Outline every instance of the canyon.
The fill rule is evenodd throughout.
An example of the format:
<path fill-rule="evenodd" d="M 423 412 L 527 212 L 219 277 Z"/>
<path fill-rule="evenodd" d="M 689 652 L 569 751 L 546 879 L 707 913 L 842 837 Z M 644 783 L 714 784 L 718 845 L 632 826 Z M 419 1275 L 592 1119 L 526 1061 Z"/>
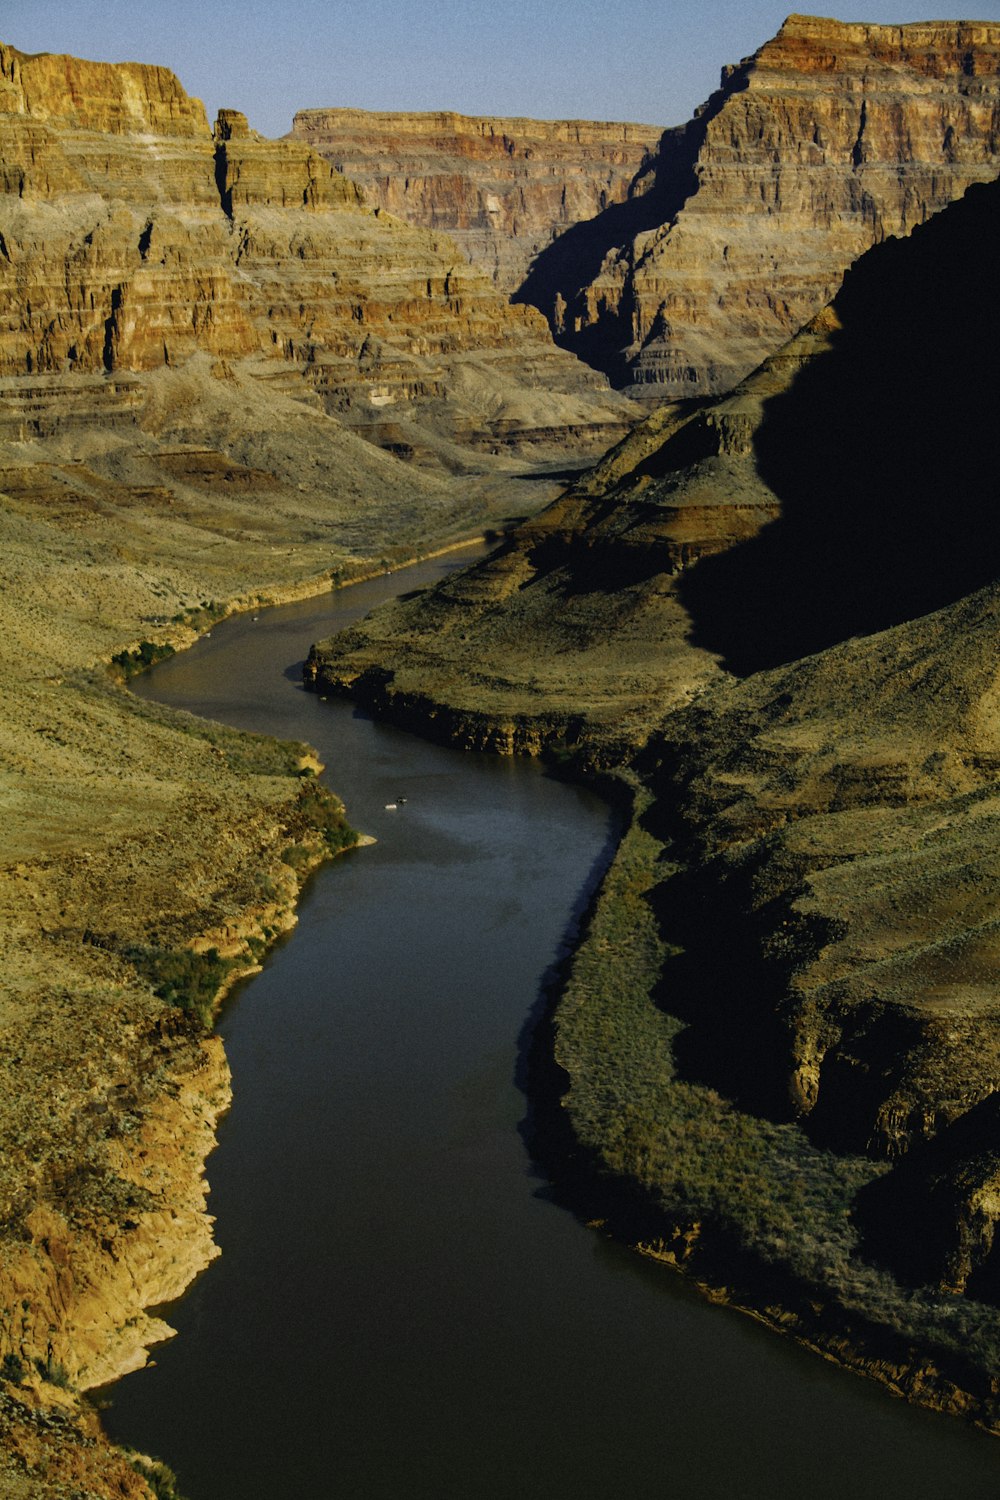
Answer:
<path fill-rule="evenodd" d="M 4 165 L 0 217 L 0 377 L 37 376 L 42 387 L 57 374 L 142 373 L 174 369 L 198 354 L 222 380 L 236 364 L 252 382 L 289 392 L 397 454 L 447 473 L 462 465 L 469 449 L 559 454 L 567 443 L 598 449 L 630 425 L 629 403 L 554 346 L 536 311 L 513 307 L 440 236 L 410 228 L 366 205 L 359 189 L 302 144 L 258 139 L 238 111 L 224 110 L 211 131 L 199 101 L 190 100 L 165 68 L 84 64 L 72 59 L 24 57 L 7 48 L 0 52 L 0 148 Z M 13 391 L 3 405 L 20 408 Z"/>
<path fill-rule="evenodd" d="M 315 650 L 306 671 L 322 691 L 346 691 L 384 717 L 458 744 L 540 754 L 621 788 L 634 814 L 554 1013 L 554 1043 L 572 1136 L 607 1186 L 582 1188 L 587 1209 L 654 1256 L 681 1265 L 767 1319 L 925 1402 L 968 1414 L 996 1431 L 997 1215 L 994 781 L 997 758 L 994 664 L 997 559 L 991 553 L 992 313 L 970 325 L 960 307 L 988 286 L 1000 230 L 1000 187 L 982 184 L 907 237 L 876 246 L 853 267 L 830 305 L 727 396 L 662 408 L 487 561 L 418 598 L 401 600 Z M 936 378 L 942 364 L 969 377 L 956 385 Z"/>
<path fill-rule="evenodd" d="M 5 811 L 0 901 L 6 935 L 1 1012 L 4 1073 L 0 1256 L 0 1486 L 10 1495 L 151 1494 L 147 1468 L 109 1446 L 80 1394 L 137 1365 L 169 1328 L 145 1310 L 175 1296 L 215 1256 L 202 1167 L 229 1096 L 228 1066 L 211 1031 L 211 1008 L 293 922 L 297 891 L 311 869 L 350 839 L 334 797 L 319 791 L 309 747 L 253 739 L 140 704 L 124 690 L 130 672 L 189 643 L 227 613 L 326 590 L 529 513 L 559 489 L 545 465 L 582 462 L 635 419 L 629 404 L 553 344 L 539 315 L 512 308 L 447 242 L 366 207 L 359 189 L 301 145 L 260 141 L 237 111 L 222 111 L 214 129 L 168 69 L 0 51 L 0 504 L 3 521 L 1 788 Z"/>
<path fill-rule="evenodd" d="M 914 1396 L 997 1428 L 997 1305 L 992 778 L 995 769 L 993 364 L 999 26 L 970 22 L 875 28 L 793 16 L 684 128 L 303 110 L 285 141 L 261 139 L 234 108 L 209 120 L 168 69 L 0 50 L 0 516 L 4 963 L 0 1202 L 0 1481 L 14 1498 L 152 1494 L 144 1464 L 110 1447 L 78 1393 L 140 1363 L 168 1327 L 150 1313 L 214 1257 L 203 1165 L 229 1097 L 228 1068 L 210 1023 L 220 998 L 292 924 L 301 882 L 354 838 L 307 745 L 238 734 L 128 695 L 128 674 L 189 644 L 224 615 L 335 588 L 482 533 L 506 539 L 494 558 L 315 649 L 309 679 L 419 731 L 463 745 L 545 756 L 630 798 L 634 817 L 568 975 L 551 1043 L 567 1086 L 558 1118 L 616 1202 L 591 1217 L 810 1342 Z"/>
<path fill-rule="evenodd" d="M 311 110 L 297 115 L 293 133 L 356 177 L 376 199 L 410 222 L 449 229 L 472 259 L 508 286 L 532 255 L 514 299 L 543 311 L 558 342 L 609 375 L 635 398 L 657 403 L 725 391 L 745 376 L 829 302 L 849 264 L 873 243 L 908 232 L 976 182 L 992 180 L 998 169 L 997 109 L 1000 104 L 1000 26 L 983 22 L 923 22 L 902 27 L 856 24 L 792 14 L 775 37 L 749 58 L 723 69 L 720 87 L 687 124 L 664 129 L 657 143 L 638 126 L 614 126 L 615 179 L 605 165 L 608 138 L 578 131 L 577 125 Z M 548 178 L 569 168 L 573 224 Z M 637 162 L 640 142 L 650 154 Z"/>

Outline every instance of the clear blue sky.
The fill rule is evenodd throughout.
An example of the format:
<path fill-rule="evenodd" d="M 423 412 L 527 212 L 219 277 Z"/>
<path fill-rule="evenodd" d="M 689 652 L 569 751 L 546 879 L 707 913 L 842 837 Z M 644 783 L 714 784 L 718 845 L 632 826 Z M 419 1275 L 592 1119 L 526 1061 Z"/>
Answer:
<path fill-rule="evenodd" d="M 52 51 L 111 61 L 136 60 L 171 66 L 189 92 L 203 99 L 211 119 L 220 106 L 242 109 L 264 135 L 283 134 L 298 108 L 341 105 L 378 109 L 453 109 L 467 113 L 630 120 L 665 125 L 682 123 L 717 85 L 720 67 L 750 53 L 775 33 L 795 1 L 747 0 L 269 0 L 25 0 L 1 0 L 0 39 L 26 52 Z M 1000 0 L 924 0 L 851 0 L 838 18 L 893 23 L 920 19 L 969 18 L 1000 21 Z"/>

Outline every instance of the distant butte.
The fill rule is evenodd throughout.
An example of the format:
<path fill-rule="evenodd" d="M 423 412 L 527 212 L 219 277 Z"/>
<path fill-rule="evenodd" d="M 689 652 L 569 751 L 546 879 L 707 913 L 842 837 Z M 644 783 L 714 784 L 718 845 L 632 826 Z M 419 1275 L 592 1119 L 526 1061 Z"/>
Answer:
<path fill-rule="evenodd" d="M 654 166 L 635 184 L 629 201 L 564 236 L 538 258 L 519 296 L 544 311 L 559 341 L 613 377 L 658 401 L 721 392 L 731 387 L 807 322 L 833 296 L 847 267 L 873 243 L 907 233 L 976 182 L 992 180 L 1000 166 L 996 121 L 1000 98 L 1000 23 L 929 22 L 903 26 L 857 25 L 793 14 L 774 38 L 737 66 L 724 69 L 720 89 L 682 130 L 665 133 Z"/>

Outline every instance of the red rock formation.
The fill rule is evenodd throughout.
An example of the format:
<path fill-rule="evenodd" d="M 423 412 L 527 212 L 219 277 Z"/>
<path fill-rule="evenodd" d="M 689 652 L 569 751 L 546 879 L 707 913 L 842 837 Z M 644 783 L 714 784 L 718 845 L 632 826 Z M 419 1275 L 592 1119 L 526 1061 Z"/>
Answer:
<path fill-rule="evenodd" d="M 726 390 L 803 325 L 833 295 L 847 266 L 873 243 L 911 230 L 974 183 L 995 178 L 1000 167 L 1000 23 L 924 22 L 906 26 L 879 26 L 791 16 L 778 34 L 752 57 L 723 73 L 721 88 L 682 132 L 665 135 L 655 170 L 624 210 L 610 210 L 574 242 L 560 241 L 539 260 L 521 295 L 545 311 L 562 341 L 628 383 L 654 386 L 657 399 Z"/>
<path fill-rule="evenodd" d="M 163 69 L 45 56 L 33 58 L 3 47 L 0 66 L 0 375 L 152 370 L 205 351 L 218 358 L 265 357 L 262 374 L 286 373 L 318 390 L 328 409 L 379 438 L 388 406 L 397 422 L 431 424 L 423 439 L 505 445 L 522 437 L 549 442 L 570 430 L 603 446 L 628 424 L 630 411 L 581 365 L 554 347 L 543 320 L 534 309 L 511 307 L 482 274 L 467 266 L 450 240 L 404 224 L 365 204 L 357 187 L 305 144 L 260 139 L 237 111 L 223 110 L 213 136 L 199 102 L 188 98 L 172 74 Z M 448 393 L 448 409 L 429 410 Z"/>
<path fill-rule="evenodd" d="M 625 199 L 631 181 L 663 134 L 659 127 L 639 124 L 473 117 L 447 112 L 432 113 L 372 112 L 344 108 L 302 110 L 294 118 L 292 136 L 310 145 L 363 187 L 370 201 L 415 225 L 450 233 L 471 262 L 488 271 L 501 289 L 512 294 L 521 283 L 534 256 L 573 224 Z"/>

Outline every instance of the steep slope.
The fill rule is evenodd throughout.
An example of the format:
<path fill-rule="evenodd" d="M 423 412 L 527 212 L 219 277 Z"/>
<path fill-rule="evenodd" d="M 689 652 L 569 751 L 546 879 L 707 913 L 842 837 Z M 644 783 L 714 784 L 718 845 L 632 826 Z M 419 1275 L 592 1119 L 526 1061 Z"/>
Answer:
<path fill-rule="evenodd" d="M 535 256 L 569 227 L 626 198 L 630 183 L 660 140 L 661 128 L 629 123 L 468 117 L 451 112 L 429 113 L 376 112 L 339 108 L 301 110 L 294 117 L 292 137 L 305 143 L 362 186 L 369 201 L 412 224 L 448 233 L 471 263 L 486 271 L 504 293 L 512 293 L 521 285 Z"/>
<path fill-rule="evenodd" d="M 177 365 L 198 351 L 225 361 L 254 357 L 259 379 L 282 382 L 397 452 L 447 468 L 462 467 L 456 444 L 498 452 L 524 443 L 553 455 L 567 442 L 602 446 L 629 422 L 629 407 L 554 346 L 538 314 L 510 308 L 484 277 L 468 267 L 448 240 L 405 225 L 365 206 L 359 189 L 302 144 L 259 140 L 236 111 L 222 111 L 213 135 L 200 108 L 166 70 L 22 55 L 1 49 L 0 145 L 4 192 L 0 200 L 0 373 L 7 375 L 141 371 Z"/>
<path fill-rule="evenodd" d="M 977 188 L 906 240 L 888 241 L 853 268 L 835 302 L 726 397 L 667 405 L 641 425 L 561 498 L 517 531 L 504 551 L 424 599 L 396 602 L 316 656 L 316 671 L 405 714 L 409 694 L 545 739 L 582 743 L 620 759 L 622 737 L 638 745 L 666 709 L 680 705 L 723 666 L 744 675 L 934 609 L 990 581 L 1000 568 L 990 529 L 987 439 L 995 390 L 988 312 L 968 317 L 972 288 L 988 287 L 996 244 L 996 185 Z M 944 371 L 963 371 L 960 389 Z"/>
<path fill-rule="evenodd" d="M 581 1189 L 587 1211 L 667 1261 L 684 1263 L 781 1326 L 919 1399 L 1000 1427 L 993 1371 L 1000 1343 L 1000 1136 L 997 1131 L 996 772 L 1000 759 L 996 672 L 1000 559 L 994 530 L 997 313 L 989 293 L 1000 242 L 1000 185 L 979 186 L 909 237 L 876 247 L 852 269 L 833 304 L 725 399 L 668 407 L 637 429 L 573 491 L 515 534 L 505 553 L 421 599 L 401 603 L 315 651 L 311 672 L 430 732 L 507 749 L 545 750 L 619 772 L 634 794 L 637 815 L 603 889 L 552 1024 L 575 1152 L 552 1163 L 557 1176 L 579 1177 L 581 1159 L 599 1170 Z"/>
<path fill-rule="evenodd" d="M 661 400 L 726 390 L 813 316 L 832 296 L 846 267 L 874 242 L 910 231 L 972 184 L 997 176 L 1000 145 L 1000 25 L 983 22 L 922 22 L 901 27 L 853 24 L 795 15 L 752 57 L 724 71 L 721 87 L 683 131 L 665 134 L 657 159 L 627 203 L 574 230 L 538 257 L 519 296 L 544 310 L 559 340 L 620 381 Z"/>

